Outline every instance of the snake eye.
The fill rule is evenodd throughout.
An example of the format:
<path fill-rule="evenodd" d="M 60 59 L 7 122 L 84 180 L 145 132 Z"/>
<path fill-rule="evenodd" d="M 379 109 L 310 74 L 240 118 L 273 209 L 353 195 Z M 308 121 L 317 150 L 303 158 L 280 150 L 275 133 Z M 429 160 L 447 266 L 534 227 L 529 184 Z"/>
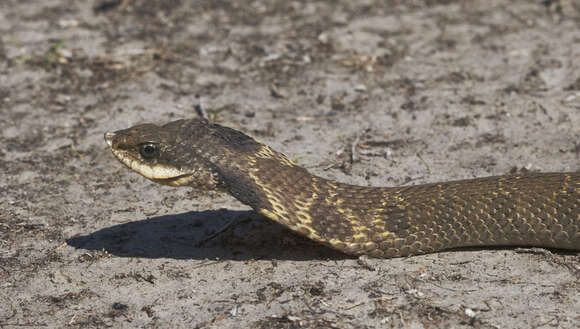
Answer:
<path fill-rule="evenodd" d="M 140 150 L 139 150 L 142 157 L 146 159 L 151 159 L 157 155 L 158 151 L 158 145 L 157 145 L 153 143 L 145 143 L 140 145 Z"/>

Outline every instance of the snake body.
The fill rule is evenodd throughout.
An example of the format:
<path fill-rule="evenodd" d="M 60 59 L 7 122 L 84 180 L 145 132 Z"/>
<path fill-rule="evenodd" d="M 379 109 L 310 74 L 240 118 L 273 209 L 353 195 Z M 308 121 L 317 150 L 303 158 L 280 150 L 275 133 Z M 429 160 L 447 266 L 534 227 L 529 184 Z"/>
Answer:
<path fill-rule="evenodd" d="M 105 134 L 105 138 L 115 156 L 125 165 L 144 176 L 161 184 L 223 190 L 267 217 L 313 240 L 326 244 L 347 254 L 389 258 L 436 252 L 452 248 L 482 246 L 528 246 L 580 250 L 580 173 L 540 173 L 500 176 L 400 187 L 366 187 L 349 185 L 315 176 L 280 153 L 240 132 L 202 119 L 175 121 L 162 126 L 147 124 Z"/>

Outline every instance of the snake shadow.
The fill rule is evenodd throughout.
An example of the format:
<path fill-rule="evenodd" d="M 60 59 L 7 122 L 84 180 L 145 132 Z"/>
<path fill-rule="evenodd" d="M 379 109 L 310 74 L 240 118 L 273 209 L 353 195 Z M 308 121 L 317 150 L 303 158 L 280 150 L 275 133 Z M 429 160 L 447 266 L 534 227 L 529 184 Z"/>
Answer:
<path fill-rule="evenodd" d="M 67 244 L 78 249 L 91 250 L 103 250 L 113 255 L 121 257 L 185 259 L 197 260 L 210 259 L 248 260 L 252 259 L 295 260 L 348 259 L 352 257 L 297 235 L 288 229 L 252 211 L 223 210 L 212 210 L 154 217 L 108 227 L 89 234 L 73 237 L 66 240 Z"/>

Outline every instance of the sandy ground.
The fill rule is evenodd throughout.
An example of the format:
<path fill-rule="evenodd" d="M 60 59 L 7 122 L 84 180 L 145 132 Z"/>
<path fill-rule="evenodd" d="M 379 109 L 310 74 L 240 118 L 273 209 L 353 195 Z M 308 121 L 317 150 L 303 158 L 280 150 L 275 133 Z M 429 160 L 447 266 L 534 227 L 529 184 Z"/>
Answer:
<path fill-rule="evenodd" d="M 257 215 L 228 195 L 158 186 L 129 171 L 112 158 L 103 140 L 103 133 L 144 122 L 161 122 L 197 116 L 195 108 L 201 106 L 213 120 L 241 130 L 283 152 L 318 175 L 360 185 L 401 185 L 501 174 L 514 171 L 580 171 L 580 3 L 572 1 L 289 1 L 1 0 L 0 15 L 0 328 L 207 328 L 575 328 L 580 322 L 580 260 L 575 253 L 529 249 L 494 249 L 464 250 L 400 259 L 354 259 L 312 243 Z"/>

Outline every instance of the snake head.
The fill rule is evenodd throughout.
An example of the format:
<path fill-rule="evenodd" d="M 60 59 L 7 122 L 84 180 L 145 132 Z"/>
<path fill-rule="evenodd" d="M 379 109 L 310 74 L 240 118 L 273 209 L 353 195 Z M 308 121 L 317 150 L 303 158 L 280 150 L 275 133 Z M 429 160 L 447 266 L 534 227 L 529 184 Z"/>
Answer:
<path fill-rule="evenodd" d="M 141 175 L 157 183 L 173 186 L 194 186 L 212 190 L 219 187 L 219 175 L 215 169 L 208 160 L 203 147 L 208 124 L 206 120 L 177 120 L 164 125 L 146 124 L 138 125 L 127 129 L 105 133 L 104 137 L 113 154 L 120 162 Z"/>

